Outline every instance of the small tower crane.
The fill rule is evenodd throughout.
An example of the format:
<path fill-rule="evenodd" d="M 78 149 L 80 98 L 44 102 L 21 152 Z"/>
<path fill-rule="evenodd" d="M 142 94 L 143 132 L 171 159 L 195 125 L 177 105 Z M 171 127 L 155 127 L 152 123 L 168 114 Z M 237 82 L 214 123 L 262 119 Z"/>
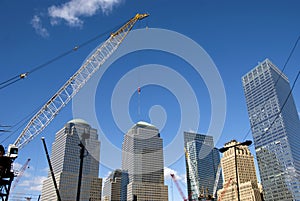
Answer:
<path fill-rule="evenodd" d="M 24 172 L 28 166 L 29 163 L 31 159 L 29 157 L 23 166 L 22 166 L 18 173 L 18 175 L 17 175 L 15 180 L 14 181 L 13 185 L 11 189 L 12 192 L 13 190 L 16 186 L 23 175 Z"/>
<path fill-rule="evenodd" d="M 225 186 L 223 191 L 221 193 L 220 198 L 219 196 L 218 201 L 221 201 L 226 192 L 227 189 L 232 181 L 232 178 L 230 178 L 227 182 Z"/>
<path fill-rule="evenodd" d="M 170 174 L 170 175 L 175 183 L 178 190 L 181 196 L 184 201 L 187 201 L 187 199 L 184 194 L 179 185 L 177 179 L 176 179 L 174 174 Z"/>

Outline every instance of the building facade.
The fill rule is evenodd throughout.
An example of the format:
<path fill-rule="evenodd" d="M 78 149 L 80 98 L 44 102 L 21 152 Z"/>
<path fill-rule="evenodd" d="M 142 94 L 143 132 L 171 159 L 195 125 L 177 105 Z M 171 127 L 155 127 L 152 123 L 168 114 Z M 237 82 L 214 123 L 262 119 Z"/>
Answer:
<path fill-rule="evenodd" d="M 103 196 L 102 200 L 105 201 L 114 201 L 121 200 L 121 196 L 122 178 L 122 171 L 118 169 L 111 173 L 105 181 L 103 189 Z"/>
<path fill-rule="evenodd" d="M 245 75 L 242 80 L 247 106 L 248 112 L 256 153 L 264 195 L 265 201 L 278 200 L 282 200 L 286 201 L 295 200 L 300 201 L 300 140 L 299 136 L 300 130 L 300 125 L 299 118 L 292 94 L 289 94 L 291 90 L 288 79 L 270 60 L 266 59 Z"/>
<path fill-rule="evenodd" d="M 186 166 L 188 194 L 191 200 L 195 200 L 200 197 L 202 198 L 207 197 L 205 198 L 213 197 L 218 189 L 222 188 L 222 177 L 219 166 L 220 164 L 220 155 L 218 150 L 214 146 L 213 137 L 211 136 L 200 134 L 188 132 L 184 132 L 184 139 Z M 219 177 L 216 182 L 217 175 L 218 171 Z"/>
<path fill-rule="evenodd" d="M 104 184 L 102 196 L 102 201 L 126 201 L 127 199 L 127 192 L 128 176 L 127 172 L 123 171 L 124 170 L 117 169 L 111 173 L 105 181 Z M 125 189 L 126 187 L 126 191 Z"/>
<path fill-rule="evenodd" d="M 222 167 L 224 179 L 224 184 L 222 189 L 218 191 L 218 197 L 223 201 L 238 201 L 238 192 L 240 196 L 240 200 L 245 201 L 261 201 L 261 194 L 258 185 L 255 167 L 254 158 L 250 152 L 249 148 L 244 145 L 236 146 L 236 148 L 232 147 L 225 151 L 221 160 Z M 225 147 L 233 146 L 238 144 L 238 141 L 233 140 L 225 144 Z M 239 192 L 237 189 L 237 181 L 239 185 Z"/>
<path fill-rule="evenodd" d="M 84 201 L 88 200 L 95 201 L 101 201 L 102 179 L 98 178 L 100 155 L 100 144 L 98 137 L 97 130 L 92 128 L 88 123 L 80 119 L 75 119 L 68 122 L 61 130 L 56 133 L 55 140 L 52 145 L 51 163 L 60 195 L 62 201 L 72 201 L 76 200 L 78 181 L 80 162 L 80 149 L 79 145 L 80 141 L 86 147 L 92 147 L 89 152 L 85 151 L 85 156 L 83 160 L 83 165 L 80 196 L 80 200 Z M 50 171 L 48 177 L 43 183 L 41 199 L 43 201 L 56 201 L 57 199 L 56 193 Z"/>
<path fill-rule="evenodd" d="M 143 122 L 138 122 L 126 133 L 122 147 L 122 170 L 128 174 L 128 183 L 123 185 L 123 191 L 125 192 L 128 201 L 137 200 L 144 201 L 148 200 L 155 201 L 168 201 L 168 187 L 164 183 L 164 172 L 163 149 L 163 141 L 157 128 L 149 123 Z"/>

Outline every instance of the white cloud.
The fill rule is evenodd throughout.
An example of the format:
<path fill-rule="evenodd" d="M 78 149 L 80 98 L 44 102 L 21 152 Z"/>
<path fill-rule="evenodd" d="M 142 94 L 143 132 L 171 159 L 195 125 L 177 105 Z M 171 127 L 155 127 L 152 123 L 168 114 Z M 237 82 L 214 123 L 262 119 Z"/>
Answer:
<path fill-rule="evenodd" d="M 18 177 L 19 175 L 21 172 L 20 172 L 24 165 L 23 163 L 23 165 L 19 163 L 15 162 L 13 164 L 13 168 L 14 172 Z M 28 165 L 27 166 L 25 170 L 23 170 L 23 174 L 20 176 L 25 177 L 29 177 L 31 176 L 29 172 L 27 171 L 25 171 L 31 167 Z M 34 170 L 34 168 L 31 168 L 31 170 Z"/>
<path fill-rule="evenodd" d="M 95 15 L 100 9 L 101 9 L 103 13 L 108 13 L 112 10 L 115 5 L 119 4 L 122 0 L 72 0 L 59 6 L 52 6 L 48 8 L 48 13 L 51 18 L 51 25 L 55 25 L 59 23 L 61 19 L 66 21 L 68 25 L 73 26 L 82 26 L 83 22 L 80 18 L 81 17 L 87 17 Z"/>
<path fill-rule="evenodd" d="M 16 179 L 14 180 L 13 185 L 14 186 L 19 189 L 18 190 L 18 191 L 26 189 L 26 191 L 41 191 L 42 189 L 42 185 L 43 181 L 48 177 L 44 176 L 32 176 L 32 173 L 30 172 L 34 171 L 35 173 L 35 168 L 29 165 L 28 165 L 21 176 L 20 174 L 18 180 Z M 21 173 L 19 172 L 24 165 L 20 164 L 21 163 L 14 162 L 13 164 L 13 168 L 17 173 Z M 17 183 L 14 182 L 19 182 Z M 15 191 L 14 189 L 13 191 Z"/>
<path fill-rule="evenodd" d="M 21 169 L 22 165 L 22 164 L 15 162 L 13 164 L 13 170 L 16 170 L 17 171 Z"/>
<path fill-rule="evenodd" d="M 33 191 L 41 191 L 42 189 L 42 185 L 43 181 L 48 177 L 42 176 L 36 176 L 31 180 L 25 180 L 21 182 L 18 186 L 27 187 L 26 189 L 29 189 Z"/>
<path fill-rule="evenodd" d="M 184 175 L 180 175 L 177 171 L 167 167 L 164 167 L 164 179 L 167 180 L 171 179 L 171 175 L 169 174 L 174 174 L 177 181 L 180 181 L 186 183 L 186 176 Z"/>
<path fill-rule="evenodd" d="M 31 21 L 31 24 L 32 26 L 35 30 L 37 34 L 45 38 L 49 36 L 49 33 L 46 28 L 43 27 L 40 17 L 36 15 L 34 15 Z"/>

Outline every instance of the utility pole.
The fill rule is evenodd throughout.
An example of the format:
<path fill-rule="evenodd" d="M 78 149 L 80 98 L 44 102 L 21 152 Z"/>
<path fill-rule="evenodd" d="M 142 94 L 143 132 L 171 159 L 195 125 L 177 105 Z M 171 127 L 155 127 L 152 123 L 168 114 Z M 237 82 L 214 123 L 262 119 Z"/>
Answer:
<path fill-rule="evenodd" d="M 86 129 L 84 129 L 84 131 L 81 135 L 81 139 L 79 144 L 78 145 L 80 148 L 80 163 L 78 179 L 78 183 L 77 192 L 76 201 L 80 201 L 81 185 L 82 180 L 83 164 L 83 160 L 85 156 L 84 154 L 85 152 L 86 139 L 89 139 L 90 135 L 90 130 L 86 131 Z"/>
<path fill-rule="evenodd" d="M 223 153 L 229 149 L 230 148 L 234 148 L 234 152 L 235 166 L 236 181 L 237 191 L 237 195 L 238 201 L 240 201 L 239 183 L 238 172 L 237 156 L 236 155 L 236 147 L 241 145 L 245 146 L 249 146 L 253 143 L 252 142 L 251 140 L 247 140 L 247 141 L 240 143 L 238 143 L 234 145 L 220 148 L 219 150 L 222 154 Z"/>
<path fill-rule="evenodd" d="M 76 201 L 80 201 L 80 197 L 81 183 L 82 177 L 83 161 L 85 148 L 83 144 L 82 143 L 81 141 L 79 145 L 80 147 L 80 166 L 79 170 L 78 183 L 77 192 L 77 196 Z"/>
<path fill-rule="evenodd" d="M 41 138 L 41 139 L 43 143 L 46 154 L 46 155 L 48 162 L 51 174 L 55 189 L 57 196 L 57 200 L 60 201 L 61 201 L 60 193 L 59 192 L 56 181 L 53 170 L 50 159 L 47 148 L 44 137 Z"/>

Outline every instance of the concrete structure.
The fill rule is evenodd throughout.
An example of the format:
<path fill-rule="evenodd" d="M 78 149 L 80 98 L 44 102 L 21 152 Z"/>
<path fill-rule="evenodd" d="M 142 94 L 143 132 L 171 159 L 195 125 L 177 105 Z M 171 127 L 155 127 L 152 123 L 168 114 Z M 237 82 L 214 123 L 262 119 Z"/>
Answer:
<path fill-rule="evenodd" d="M 213 137 L 211 136 L 200 134 L 188 132 L 184 132 L 184 144 L 187 154 L 185 158 L 186 160 L 186 171 L 188 191 L 188 195 L 192 195 L 189 200 L 196 200 L 199 196 L 205 197 L 212 196 L 218 168 L 218 166 L 220 163 L 220 154 L 218 150 L 214 146 Z M 218 183 L 217 190 L 222 188 L 222 175 L 220 175 Z M 187 155 L 191 161 L 188 162 Z"/>
<path fill-rule="evenodd" d="M 56 133 L 55 140 L 52 145 L 51 161 L 56 180 L 62 201 L 72 201 L 76 200 L 78 180 L 80 161 L 80 149 L 79 145 L 80 141 L 87 147 L 89 147 L 89 154 L 86 155 L 83 160 L 83 167 L 80 200 L 84 201 L 88 200 L 95 201 L 101 201 L 102 179 L 98 178 L 100 154 L 100 144 L 98 137 L 97 130 L 92 128 L 88 123 L 80 119 L 75 119 L 70 121 L 60 130 Z M 47 179 L 43 183 L 41 199 L 43 201 L 56 201 L 57 198 L 50 172 Z"/>
<path fill-rule="evenodd" d="M 238 173 L 238 177 L 240 196 L 240 201 L 261 201 L 261 196 L 260 191 L 258 185 L 255 167 L 254 158 L 250 152 L 249 147 L 240 145 L 235 148 L 233 147 L 224 152 L 223 156 L 221 160 L 222 167 L 224 179 L 225 183 L 223 185 L 223 189 L 218 191 L 218 198 L 221 198 L 222 201 L 234 201 L 238 200 L 237 188 L 236 181 L 237 183 L 236 170 L 236 166 Z M 225 144 L 225 148 L 234 145 L 239 143 L 233 140 Z M 236 156 L 236 161 L 234 160 Z M 236 152 L 233 151 L 236 150 Z"/>
<path fill-rule="evenodd" d="M 299 136 L 300 130 L 300 125 L 299 118 L 292 94 L 288 95 L 291 90 L 288 79 L 270 60 L 266 59 L 245 75 L 242 79 L 245 94 L 249 117 L 256 153 L 264 195 L 265 201 L 282 200 L 280 201 L 300 200 L 300 153 L 299 149 L 300 145 L 300 140 Z"/>
<path fill-rule="evenodd" d="M 147 200 L 156 201 L 168 201 L 168 187 L 164 183 L 164 173 L 163 150 L 163 142 L 158 129 L 154 126 L 148 123 L 144 122 L 138 122 L 128 131 L 124 138 L 122 149 L 122 170 L 128 173 L 128 183 L 124 185 L 123 189 L 127 195 L 127 200 L 130 201 L 134 200 L 143 201 Z"/>

